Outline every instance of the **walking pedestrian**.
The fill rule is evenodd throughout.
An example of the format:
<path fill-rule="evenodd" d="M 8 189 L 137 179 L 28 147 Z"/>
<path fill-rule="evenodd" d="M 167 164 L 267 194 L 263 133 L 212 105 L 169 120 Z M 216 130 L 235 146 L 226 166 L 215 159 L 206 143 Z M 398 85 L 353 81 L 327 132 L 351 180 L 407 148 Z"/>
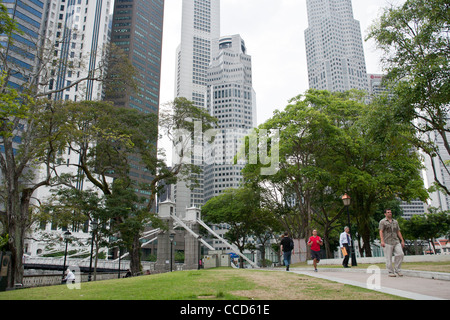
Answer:
<path fill-rule="evenodd" d="M 350 250 L 351 238 L 350 234 L 350 230 L 348 226 L 346 226 L 340 236 L 340 247 L 343 254 L 344 258 L 342 263 L 344 268 L 349 268 L 348 263 L 351 251 Z"/>
<path fill-rule="evenodd" d="M 386 217 L 379 222 L 379 230 L 381 245 L 383 247 L 384 253 L 386 260 L 386 267 L 389 273 L 389 277 L 403 276 L 401 272 L 401 265 L 403 261 L 404 255 L 403 249 L 405 245 L 405 243 L 401 233 L 399 225 L 397 220 L 393 219 L 391 209 L 386 209 L 384 212 L 385 216 Z M 394 267 L 392 264 L 392 254 L 394 254 Z"/>
<path fill-rule="evenodd" d="M 291 263 L 291 259 L 292 251 L 294 248 L 294 244 L 293 240 L 289 237 L 289 233 L 285 232 L 283 237 L 281 241 L 281 245 L 280 248 L 283 253 L 283 255 L 284 263 L 286 267 L 286 271 L 289 271 L 289 267 Z"/>
<path fill-rule="evenodd" d="M 317 267 L 317 263 L 321 262 L 320 261 L 320 248 L 323 244 L 323 242 L 321 238 L 317 235 L 317 230 L 313 230 L 313 236 L 310 237 L 307 243 L 308 247 L 309 245 L 311 249 L 311 256 L 313 259 L 314 271 L 318 273 Z"/>

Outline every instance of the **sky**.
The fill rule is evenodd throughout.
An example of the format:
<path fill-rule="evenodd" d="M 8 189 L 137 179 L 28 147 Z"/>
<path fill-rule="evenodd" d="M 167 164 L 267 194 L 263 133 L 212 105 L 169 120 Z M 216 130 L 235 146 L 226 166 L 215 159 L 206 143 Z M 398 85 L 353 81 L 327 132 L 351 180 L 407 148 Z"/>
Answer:
<path fill-rule="evenodd" d="M 305 92 L 309 87 L 308 83 L 304 31 L 308 26 L 306 0 L 221 0 L 221 36 L 240 34 L 246 44 L 248 54 L 252 57 L 253 79 L 253 87 L 256 92 L 257 118 L 257 126 L 270 118 L 275 110 L 283 110 L 287 105 L 290 99 Z M 181 24 L 182 0 L 165 0 L 160 101 L 161 105 L 174 100 L 175 65 L 176 49 L 181 40 Z M 354 18 L 360 22 L 363 40 L 365 39 L 369 27 L 380 14 L 382 8 L 403 3 L 406 0 L 352 0 Z M 382 67 L 379 61 L 381 53 L 377 50 L 374 41 L 370 40 L 363 43 L 365 54 L 367 73 L 382 73 Z M 159 147 L 166 149 L 168 164 L 170 164 L 170 143 L 163 138 L 159 143 Z"/>

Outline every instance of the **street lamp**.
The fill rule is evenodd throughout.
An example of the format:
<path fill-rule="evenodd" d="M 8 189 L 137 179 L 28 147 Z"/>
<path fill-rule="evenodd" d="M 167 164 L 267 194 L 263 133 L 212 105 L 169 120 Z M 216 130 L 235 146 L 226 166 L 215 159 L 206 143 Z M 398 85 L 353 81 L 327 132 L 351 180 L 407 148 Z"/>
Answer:
<path fill-rule="evenodd" d="M 90 262 L 89 269 L 88 282 L 92 281 L 91 280 L 92 265 L 93 253 L 93 248 L 95 232 L 96 232 L 98 224 L 97 221 L 94 220 L 91 224 L 92 234 L 91 245 Z"/>
<path fill-rule="evenodd" d="M 173 270 L 172 264 L 173 262 L 173 243 L 175 235 L 176 234 L 172 231 L 169 235 L 170 243 L 170 272 L 174 271 Z"/>
<path fill-rule="evenodd" d="M 351 262 L 352 266 L 357 266 L 357 264 L 355 252 L 353 244 L 354 242 L 352 236 L 350 224 L 350 220 L 349 207 L 351 203 L 351 198 L 349 195 L 345 194 L 342 196 L 342 200 L 344 204 L 344 205 L 347 209 L 348 226 L 350 230 L 350 235 L 351 241 L 350 245 L 351 257 Z"/>
<path fill-rule="evenodd" d="M 64 260 L 63 269 L 63 274 L 62 276 L 64 280 L 64 275 L 66 268 L 66 262 L 68 246 L 68 242 L 70 239 L 71 235 L 72 235 L 70 231 L 67 230 L 64 234 L 63 232 L 63 237 L 65 241 L 66 245 L 65 248 Z"/>

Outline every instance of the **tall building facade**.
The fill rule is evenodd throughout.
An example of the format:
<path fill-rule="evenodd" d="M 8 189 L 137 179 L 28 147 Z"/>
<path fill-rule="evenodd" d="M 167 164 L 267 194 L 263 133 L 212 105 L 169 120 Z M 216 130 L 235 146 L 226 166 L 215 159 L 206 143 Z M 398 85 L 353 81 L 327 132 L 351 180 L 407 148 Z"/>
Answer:
<path fill-rule="evenodd" d="M 247 50 L 244 40 L 238 35 L 232 35 L 213 40 L 212 47 L 213 60 L 208 71 L 207 82 L 208 86 L 207 97 L 207 105 L 209 113 L 218 119 L 217 134 L 213 143 L 205 147 L 204 186 L 205 202 L 229 188 L 238 188 L 242 180 L 242 170 L 245 165 L 242 161 L 234 165 L 234 158 L 240 150 L 245 138 L 256 124 L 256 96 L 252 84 L 252 67 L 251 56 L 247 54 Z"/>
<path fill-rule="evenodd" d="M 104 87 L 102 82 L 90 80 L 81 82 L 77 85 L 78 80 L 85 78 L 94 72 L 98 74 L 105 64 L 105 59 L 110 37 L 112 0 L 103 1 L 99 0 L 45 0 L 44 5 L 40 44 L 41 52 L 39 86 L 38 90 L 42 93 L 47 93 L 49 98 L 55 101 L 68 100 L 72 101 L 93 100 L 98 101 L 104 99 Z M 62 233 L 61 231 L 70 230 L 79 241 L 87 243 L 90 236 L 89 221 L 83 222 L 74 222 L 67 226 L 61 226 L 51 222 L 33 226 L 33 234 L 25 243 L 25 252 L 31 255 L 38 255 L 44 253 L 48 250 L 48 243 L 32 239 L 40 239 Z M 68 148 L 60 155 L 63 162 L 56 168 L 59 175 L 68 174 L 79 177 L 73 185 L 80 190 L 95 190 L 94 185 L 81 175 L 76 167 L 80 160 L 78 154 Z M 41 187 L 32 195 L 43 202 L 50 200 L 51 192 L 49 187 Z M 87 250 L 82 246 L 74 245 L 70 247 L 80 250 Z M 45 169 L 36 174 L 45 176 Z M 57 251 L 57 243 L 54 247 Z"/>
<path fill-rule="evenodd" d="M 447 188 L 450 189 L 450 172 L 447 164 L 450 160 L 450 156 L 445 147 L 443 136 L 434 131 L 427 134 L 429 141 L 434 143 L 437 147 L 437 155 L 431 159 L 429 155 L 423 153 L 425 165 L 425 187 L 427 188 L 432 187 L 435 183 L 435 179 L 436 179 Z M 450 196 L 444 192 L 439 190 L 430 193 L 429 206 L 445 211 L 450 210 Z M 446 140 L 450 139 L 450 134 L 446 133 Z"/>
<path fill-rule="evenodd" d="M 181 42 L 177 49 L 176 58 L 175 97 L 183 97 L 194 102 L 197 107 L 206 108 L 207 80 L 207 75 L 209 66 L 212 60 L 212 40 L 220 38 L 220 0 L 183 0 L 182 9 L 182 19 Z M 180 180 L 174 187 L 174 200 L 176 203 L 176 210 L 177 214 L 183 214 L 186 208 L 195 207 L 201 207 L 204 202 L 204 180 L 203 173 L 194 177 L 197 183 L 194 188 L 190 188 L 190 184 Z M 192 161 L 203 169 L 203 157 L 199 155 L 192 155 Z"/>
<path fill-rule="evenodd" d="M 162 44 L 164 11 L 164 0 L 115 0 L 112 20 L 111 43 L 128 55 L 129 59 L 136 71 L 134 79 L 137 84 L 137 90 L 128 90 L 115 95 L 105 97 L 108 101 L 113 101 L 116 106 L 134 109 L 144 113 L 159 114 L 161 69 Z M 149 183 L 154 179 L 142 164 L 138 157 L 130 157 L 130 169 L 129 176 L 135 182 L 138 195 L 144 197 L 149 197 L 149 192 L 138 188 L 140 183 Z"/>
<path fill-rule="evenodd" d="M 48 97 L 55 101 L 68 100 L 72 101 L 93 100 L 98 101 L 104 99 L 104 87 L 102 82 L 90 80 L 77 83 L 81 79 L 85 78 L 94 73 L 98 74 L 106 63 L 105 59 L 109 41 L 112 0 L 103 1 L 97 0 L 92 1 L 78 0 L 46 0 L 45 3 L 41 42 L 42 56 L 40 71 L 40 83 L 39 92 L 48 93 Z M 80 160 L 78 155 L 67 148 L 63 156 L 67 165 L 58 167 L 58 174 L 70 174 L 77 175 L 78 171 L 76 167 Z M 86 182 L 80 176 L 75 186 L 80 190 L 86 189 L 84 185 Z M 42 198 L 48 195 L 47 187 L 37 191 Z"/>
<path fill-rule="evenodd" d="M 130 91 L 112 98 L 105 96 L 105 89 L 102 83 L 97 81 L 87 81 L 52 95 L 53 100 L 110 100 L 117 106 L 132 108 L 144 113 L 159 113 L 159 103 L 164 0 L 46 0 L 42 24 L 42 46 L 50 47 L 50 67 L 41 80 L 46 85 L 39 89 L 49 92 L 70 86 L 72 82 L 85 77 L 89 73 L 107 66 L 105 59 L 111 42 L 126 54 L 137 71 L 134 76 L 137 84 L 137 92 Z M 136 182 L 150 182 L 152 178 L 140 162 L 138 157 L 130 156 L 130 178 Z M 59 166 L 60 173 L 75 173 L 72 164 L 79 164 L 78 155 L 68 148 L 62 156 L 67 162 L 67 166 L 63 165 Z M 86 239 L 90 237 L 88 224 L 75 224 L 67 227 L 77 239 Z M 26 243 L 26 251 L 33 255 L 44 251 L 42 243 L 31 242 Z M 79 190 L 95 189 L 90 181 L 78 179 L 76 186 Z M 48 224 L 39 226 L 39 232 L 45 233 L 59 230 L 59 226 Z M 44 200 L 49 194 L 49 190 L 42 188 L 37 191 L 35 197 Z M 148 196 L 148 191 L 135 188 L 141 196 Z M 107 181 L 112 184 L 112 177 Z"/>
<path fill-rule="evenodd" d="M 159 110 L 162 44 L 164 9 L 164 0 L 154 0 L 150 1 L 142 0 L 115 0 L 112 22 L 111 43 L 125 52 L 136 70 L 137 92 L 130 91 L 120 97 L 116 97 L 114 100 L 115 105 L 129 107 L 145 113 L 153 113 L 158 114 Z"/>
<path fill-rule="evenodd" d="M 45 8 L 45 18 L 43 22 L 43 35 L 41 43 L 43 50 L 44 62 L 49 65 L 42 74 L 40 83 L 46 84 L 40 88 L 44 92 L 59 91 L 52 95 L 52 99 L 77 101 L 84 100 L 102 100 L 104 96 L 103 83 L 91 80 L 69 87 L 78 80 L 86 77 L 96 71 L 98 75 L 100 67 L 105 64 L 104 58 L 108 49 L 109 41 L 112 0 L 103 1 L 99 0 L 90 1 L 78 0 L 47 0 Z"/>
<path fill-rule="evenodd" d="M 244 41 L 240 35 L 234 35 L 213 39 L 211 48 L 212 54 L 212 60 L 207 75 L 207 91 L 206 102 L 209 113 L 218 119 L 218 123 L 215 129 L 216 134 L 212 143 L 204 145 L 204 203 L 228 189 L 240 187 L 242 180 L 242 170 L 246 163 L 242 158 L 235 163 L 235 157 L 240 152 L 244 142 L 244 138 L 249 134 L 256 124 L 256 95 L 252 85 L 252 65 L 251 56 L 247 54 L 247 49 Z M 230 227 L 227 223 L 212 226 L 217 234 L 224 236 Z M 218 250 L 230 250 L 225 244 L 215 239 L 209 239 L 210 244 Z M 249 242 L 255 241 L 249 238 Z"/>
<path fill-rule="evenodd" d="M 10 76 L 8 86 L 20 90 L 25 83 L 28 88 L 29 78 L 37 73 L 38 53 L 40 42 L 40 34 L 43 27 L 45 0 L 2 0 L 3 3 L 7 9 L 8 13 L 16 22 L 18 28 L 21 32 L 14 32 L 11 36 L 13 43 L 8 42 L 6 35 L 0 35 L 0 41 L 2 54 L 6 57 L 7 64 L 10 71 Z M 1 70 L 5 66 L 0 66 Z"/>
<path fill-rule="evenodd" d="M 333 91 L 345 91 L 351 89 L 368 90 L 368 83 L 361 30 L 359 21 L 354 19 L 351 0 L 307 0 L 308 27 L 305 31 L 305 36 L 309 87 L 315 89 Z"/>

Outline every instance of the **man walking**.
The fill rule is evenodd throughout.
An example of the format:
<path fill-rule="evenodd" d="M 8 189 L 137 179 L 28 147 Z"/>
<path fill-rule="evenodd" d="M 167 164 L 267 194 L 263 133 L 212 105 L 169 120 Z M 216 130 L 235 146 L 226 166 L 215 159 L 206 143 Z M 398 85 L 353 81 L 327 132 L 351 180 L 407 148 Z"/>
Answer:
<path fill-rule="evenodd" d="M 311 249 L 311 256 L 313 260 L 314 270 L 315 272 L 319 271 L 317 269 L 317 265 L 320 261 L 320 248 L 323 244 L 323 243 L 322 239 L 318 236 L 317 235 L 317 230 L 313 230 L 313 236 L 310 237 L 307 243 L 308 247 L 309 245 Z"/>
<path fill-rule="evenodd" d="M 405 243 L 401 233 L 399 225 L 397 220 L 393 219 L 391 209 L 384 210 L 385 218 L 380 221 L 379 226 L 379 230 L 380 238 L 386 260 L 386 267 L 389 273 L 389 277 L 403 276 L 401 272 L 401 266 L 404 256 L 403 250 Z M 392 254 L 394 254 L 394 267 L 392 264 Z"/>
<path fill-rule="evenodd" d="M 289 265 L 291 264 L 291 260 L 292 250 L 294 249 L 294 245 L 293 241 L 289 236 L 288 232 L 285 232 L 284 235 L 283 239 L 281 240 L 281 244 L 280 248 L 283 253 L 283 257 L 286 268 L 286 271 L 289 271 Z"/>
<path fill-rule="evenodd" d="M 344 268 L 349 268 L 348 263 L 351 251 L 350 250 L 351 238 L 350 234 L 350 230 L 348 226 L 346 226 L 340 236 L 340 247 L 344 257 L 343 263 L 342 263 Z"/>

